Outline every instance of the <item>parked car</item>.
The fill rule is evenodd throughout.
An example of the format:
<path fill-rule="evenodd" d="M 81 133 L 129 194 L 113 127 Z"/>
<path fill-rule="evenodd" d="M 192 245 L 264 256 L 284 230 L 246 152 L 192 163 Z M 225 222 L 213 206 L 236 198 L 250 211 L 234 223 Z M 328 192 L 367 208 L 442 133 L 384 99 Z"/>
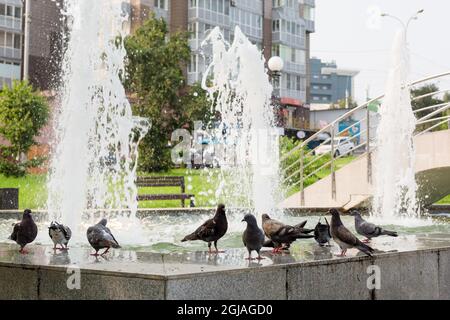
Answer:
<path fill-rule="evenodd" d="M 355 147 L 355 144 L 347 137 L 340 137 L 338 138 L 334 138 L 334 157 L 349 155 L 353 154 L 353 151 Z M 332 148 L 331 144 L 331 140 L 328 140 L 328 141 L 318 147 L 314 150 L 314 154 L 317 155 L 321 155 L 326 153 L 330 153 Z"/>

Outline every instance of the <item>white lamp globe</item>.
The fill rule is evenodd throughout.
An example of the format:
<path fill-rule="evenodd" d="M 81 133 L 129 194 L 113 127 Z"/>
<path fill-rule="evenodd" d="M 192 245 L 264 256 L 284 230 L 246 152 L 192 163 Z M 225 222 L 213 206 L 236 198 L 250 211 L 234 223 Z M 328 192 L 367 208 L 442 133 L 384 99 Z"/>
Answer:
<path fill-rule="evenodd" d="M 269 59 L 268 64 L 269 69 L 274 72 L 279 72 L 283 69 L 284 63 L 282 58 L 278 56 L 274 56 Z"/>

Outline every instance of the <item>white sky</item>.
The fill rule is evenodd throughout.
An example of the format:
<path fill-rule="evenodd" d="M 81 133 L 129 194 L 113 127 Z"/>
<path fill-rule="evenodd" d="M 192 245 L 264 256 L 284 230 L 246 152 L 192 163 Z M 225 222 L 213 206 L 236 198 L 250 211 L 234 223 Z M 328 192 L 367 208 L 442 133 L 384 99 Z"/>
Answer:
<path fill-rule="evenodd" d="M 370 86 L 370 97 L 384 93 L 385 81 L 389 64 L 389 54 L 394 34 L 401 24 L 389 18 L 379 18 L 374 8 L 406 20 L 415 12 L 420 9 L 426 10 L 417 20 L 411 23 L 408 33 L 411 55 L 411 80 L 450 70 L 450 0 L 316 0 L 316 32 L 311 35 L 311 55 L 326 60 L 336 60 L 338 67 L 360 70 L 360 74 L 355 79 L 355 94 L 358 102 L 365 101 L 367 86 Z M 441 82 L 437 84 L 443 89 L 450 89 L 450 82 L 445 83 Z"/>

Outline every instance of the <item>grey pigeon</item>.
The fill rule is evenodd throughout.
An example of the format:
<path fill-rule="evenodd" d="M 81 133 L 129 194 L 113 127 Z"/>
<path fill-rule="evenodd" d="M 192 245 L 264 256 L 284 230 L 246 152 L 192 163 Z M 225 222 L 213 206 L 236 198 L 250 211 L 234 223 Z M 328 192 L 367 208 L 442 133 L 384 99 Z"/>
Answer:
<path fill-rule="evenodd" d="M 269 215 L 263 213 L 262 218 L 262 224 L 265 235 L 273 242 L 273 246 L 274 248 L 273 253 L 277 253 L 284 249 L 289 248 L 292 242 L 298 239 L 303 238 L 311 238 L 315 236 L 309 235 L 313 230 L 303 228 L 308 221 L 304 221 L 294 226 L 287 225 L 283 223 L 273 219 L 271 219 Z M 272 246 L 268 243 L 265 243 L 265 246 Z"/>
<path fill-rule="evenodd" d="M 371 238 L 374 238 L 382 235 L 386 235 L 394 237 L 398 236 L 397 232 L 393 231 L 386 230 L 381 227 L 369 222 L 365 221 L 362 217 L 359 211 L 353 209 L 350 214 L 355 217 L 355 228 L 358 234 L 366 237 L 367 239 L 362 242 L 370 242 Z"/>
<path fill-rule="evenodd" d="M 248 251 L 249 255 L 247 259 L 249 260 L 253 260 L 251 257 L 251 252 L 255 250 L 258 254 L 258 260 L 264 259 L 260 256 L 260 251 L 263 245 L 265 237 L 263 232 L 258 226 L 257 221 L 254 215 L 250 214 L 246 214 L 241 222 L 247 222 L 247 227 L 243 233 L 242 240 Z"/>
<path fill-rule="evenodd" d="M 30 209 L 26 209 L 23 214 L 22 220 L 18 223 L 14 224 L 13 231 L 9 238 L 11 240 L 15 241 L 20 247 L 20 253 L 24 254 L 29 253 L 23 249 L 27 244 L 33 242 L 37 236 L 38 230 L 37 226 L 32 217 Z"/>
<path fill-rule="evenodd" d="M 87 233 L 87 238 L 91 246 L 95 249 L 95 253 L 90 255 L 98 256 L 98 250 L 105 248 L 107 249 L 100 255 L 103 255 L 107 253 L 111 247 L 114 248 L 121 248 L 117 241 L 114 237 L 109 228 L 106 227 L 107 221 L 106 219 L 102 219 L 100 222 L 95 225 L 88 228 Z"/>
<path fill-rule="evenodd" d="M 314 238 L 316 241 L 320 246 L 325 246 L 327 243 L 329 247 L 330 245 L 331 235 L 330 230 L 330 226 L 326 218 L 325 219 L 326 224 L 322 224 L 319 218 L 319 220 L 314 230 Z"/>
<path fill-rule="evenodd" d="M 52 240 L 54 244 L 54 250 L 58 249 L 57 246 L 58 243 L 61 247 L 59 249 L 64 250 L 68 250 L 68 243 L 71 238 L 72 234 L 71 229 L 67 226 L 60 224 L 56 221 L 52 222 L 49 228 L 49 235 Z"/>
<path fill-rule="evenodd" d="M 214 242 L 216 253 L 220 253 L 217 247 L 217 241 L 224 236 L 228 228 L 228 224 L 225 212 L 225 205 L 219 204 L 217 208 L 216 212 L 213 218 L 206 221 L 192 233 L 186 236 L 181 240 L 182 242 L 189 241 L 201 240 L 207 242 L 208 244 L 209 253 L 211 253 L 211 242 Z"/>
<path fill-rule="evenodd" d="M 366 254 L 372 256 L 374 249 L 363 243 L 343 225 L 342 221 L 341 221 L 339 212 L 335 209 L 331 209 L 330 212 L 332 216 L 331 221 L 331 233 L 332 237 L 336 243 L 340 246 L 341 250 L 340 256 L 345 256 L 347 249 L 352 248 L 356 248 Z"/>

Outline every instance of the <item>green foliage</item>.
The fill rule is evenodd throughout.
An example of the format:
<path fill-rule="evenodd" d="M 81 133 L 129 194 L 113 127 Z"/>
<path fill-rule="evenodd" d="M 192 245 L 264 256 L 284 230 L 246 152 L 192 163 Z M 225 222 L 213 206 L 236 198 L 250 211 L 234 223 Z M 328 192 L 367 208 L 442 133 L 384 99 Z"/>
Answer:
<path fill-rule="evenodd" d="M 170 35 L 167 25 L 163 19 L 155 19 L 153 15 L 132 35 L 125 39 L 125 46 L 127 53 L 127 58 L 125 87 L 136 96 L 133 106 L 135 114 L 151 119 L 152 126 L 148 133 L 141 143 L 140 148 L 139 169 L 143 171 L 161 171 L 166 170 L 171 166 L 170 151 L 167 146 L 172 131 L 178 128 L 184 120 L 182 91 L 185 86 L 185 80 L 183 72 L 183 68 L 190 59 L 190 48 L 188 42 L 188 32 L 175 33 Z"/>
<path fill-rule="evenodd" d="M 444 101 L 433 96 L 426 96 L 428 97 L 421 98 L 412 102 L 413 110 L 417 110 L 426 107 L 443 103 Z M 430 93 L 435 92 L 440 90 L 436 84 L 428 84 L 423 86 L 416 89 L 411 90 L 411 97 L 418 97 Z M 437 109 L 433 108 L 417 112 L 416 114 L 417 120 L 435 111 Z M 417 131 L 422 131 L 438 123 L 439 122 L 428 122 L 430 123 L 421 124 L 417 126 Z M 440 117 L 445 115 L 445 113 L 441 113 L 432 117 L 435 118 Z M 443 128 L 436 128 L 433 130 L 439 130 Z"/>
<path fill-rule="evenodd" d="M 303 177 L 311 176 L 303 181 L 304 187 L 312 184 L 321 178 L 321 174 L 322 170 L 319 170 L 313 174 L 312 173 L 331 160 L 331 155 L 316 156 L 308 154 L 310 150 L 306 147 L 304 147 L 303 152 L 304 157 L 303 162 L 304 173 Z M 301 149 L 299 148 L 289 155 L 286 160 L 282 161 L 281 166 L 283 172 L 285 172 L 283 179 L 290 177 L 285 185 L 290 186 L 298 182 L 300 178 L 300 172 L 295 172 L 300 169 L 300 161 Z M 280 139 L 280 154 L 282 156 L 300 145 L 303 141 L 283 136 Z M 330 166 L 324 166 L 324 170 Z"/>
<path fill-rule="evenodd" d="M 343 109 L 348 107 L 350 109 L 357 107 L 358 105 L 356 101 L 354 101 L 352 97 L 348 97 L 348 99 L 342 99 L 338 101 L 336 102 L 338 103 L 333 103 L 331 106 L 332 109 Z"/>
<path fill-rule="evenodd" d="M 21 176 L 25 175 L 28 168 L 38 166 L 44 159 L 39 158 L 28 160 L 23 159 L 32 146 L 36 144 L 34 139 L 39 133 L 40 129 L 45 126 L 49 118 L 49 107 L 45 99 L 37 92 L 25 81 L 15 81 L 10 89 L 7 85 L 0 93 L 0 135 L 6 139 L 10 144 L 0 147 L 0 172 L 8 176 Z"/>

